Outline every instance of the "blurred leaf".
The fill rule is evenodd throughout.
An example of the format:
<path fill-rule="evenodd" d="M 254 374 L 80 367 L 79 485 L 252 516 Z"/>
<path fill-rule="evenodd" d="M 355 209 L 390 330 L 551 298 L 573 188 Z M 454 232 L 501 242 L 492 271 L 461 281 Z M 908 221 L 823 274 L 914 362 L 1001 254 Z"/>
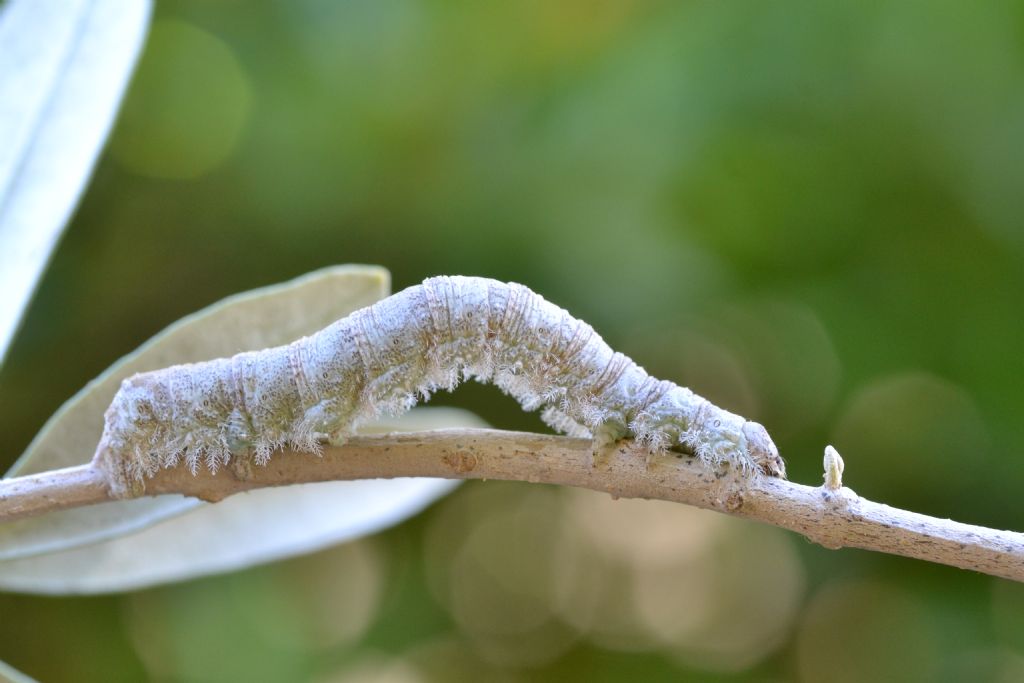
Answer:
<path fill-rule="evenodd" d="M 66 403 L 50 419 L 7 475 L 15 476 L 88 463 L 103 431 L 103 414 L 124 378 L 137 373 L 180 363 L 200 361 L 283 344 L 316 331 L 358 309 L 385 297 L 390 288 L 388 271 L 374 266 L 337 266 L 315 272 L 289 282 L 235 295 L 178 321 L 100 375 Z M 131 532 L 198 506 L 199 501 L 179 496 L 165 496 L 108 503 L 0 524 L 0 560 L 61 550 Z"/>
<path fill-rule="evenodd" d="M 0 683 L 36 683 L 35 680 L 24 674 L 2 661 L 0 661 Z"/>
<path fill-rule="evenodd" d="M 125 591 L 239 569 L 312 551 L 382 529 L 407 518 L 453 488 L 459 482 L 442 479 L 402 478 L 318 483 L 256 490 L 239 494 L 215 504 L 201 503 L 198 508 L 133 534 L 90 545 L 54 553 L 0 562 L 0 588 L 13 591 L 53 594 Z M 487 427 L 486 423 L 469 412 L 452 408 L 419 408 L 400 418 L 381 421 L 361 427 L 360 434 L 462 427 Z"/>
<path fill-rule="evenodd" d="M 4 356 L 37 281 L 81 193 L 113 121 L 144 38 L 150 12 L 149 0 L 12 0 L 0 8 L 0 268 L 0 362 Z"/>

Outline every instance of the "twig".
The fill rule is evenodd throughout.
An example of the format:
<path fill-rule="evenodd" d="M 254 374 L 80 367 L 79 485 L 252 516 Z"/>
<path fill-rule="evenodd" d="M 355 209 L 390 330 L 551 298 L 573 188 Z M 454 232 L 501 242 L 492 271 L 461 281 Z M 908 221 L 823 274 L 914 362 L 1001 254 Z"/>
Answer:
<path fill-rule="evenodd" d="M 105 475 L 90 464 L 13 478 L 0 480 L 0 522 L 38 515 L 52 511 L 89 505 L 112 500 Z"/>
<path fill-rule="evenodd" d="M 684 503 L 771 524 L 797 532 L 828 548 L 856 547 L 926 560 L 1024 582 L 1024 534 L 969 525 L 900 510 L 861 498 L 839 482 L 838 453 L 826 454 L 826 467 L 832 470 L 826 486 L 810 487 L 767 476 L 752 477 L 725 470 L 713 471 L 690 457 L 644 453 L 626 441 L 594 458 L 589 440 L 494 430 L 464 429 L 352 438 L 345 446 L 325 448 L 321 457 L 288 452 L 274 457 L 266 467 L 240 466 L 214 474 L 201 470 L 195 475 L 181 467 L 164 470 L 145 482 L 145 495 L 184 494 L 213 502 L 249 489 L 320 481 L 421 476 L 466 479 L 498 479 L 567 485 L 604 491 L 619 497 L 658 499 Z M 89 466 L 0 481 L 0 521 L 112 499 L 98 473 Z"/>

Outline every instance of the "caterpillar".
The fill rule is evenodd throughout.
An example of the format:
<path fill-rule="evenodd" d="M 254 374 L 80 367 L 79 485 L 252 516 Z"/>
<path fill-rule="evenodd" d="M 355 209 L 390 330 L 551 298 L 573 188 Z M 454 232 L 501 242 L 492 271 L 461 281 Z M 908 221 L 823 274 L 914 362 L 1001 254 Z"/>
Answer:
<path fill-rule="evenodd" d="M 250 457 L 262 465 L 280 448 L 318 453 L 324 440 L 340 444 L 364 421 L 401 414 L 439 389 L 450 390 L 467 378 L 495 384 L 529 411 L 541 408 L 543 421 L 564 434 L 593 438 L 595 452 L 621 438 L 633 438 L 653 451 L 676 449 L 691 453 L 710 466 L 727 462 L 744 472 L 786 477 L 784 464 L 764 427 L 718 407 L 684 387 L 652 377 L 629 358 L 612 350 L 590 326 L 521 285 L 474 277 L 435 277 L 355 312 L 315 334 L 280 347 L 138 374 L 124 380 L 107 412 L 94 463 L 106 473 L 114 496 L 125 496 L 146 477 L 183 461 L 195 472 L 202 462 L 213 471 L 237 458 Z"/>

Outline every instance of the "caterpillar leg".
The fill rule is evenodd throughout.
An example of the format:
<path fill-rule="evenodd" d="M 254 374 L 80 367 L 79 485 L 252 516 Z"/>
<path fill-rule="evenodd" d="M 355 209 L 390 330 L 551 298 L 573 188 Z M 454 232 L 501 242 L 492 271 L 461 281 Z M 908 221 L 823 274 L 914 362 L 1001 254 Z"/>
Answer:
<path fill-rule="evenodd" d="M 603 424 L 592 430 L 592 466 L 598 468 L 607 464 L 613 451 L 620 440 L 628 437 L 628 431 L 620 424 L 610 422 Z"/>

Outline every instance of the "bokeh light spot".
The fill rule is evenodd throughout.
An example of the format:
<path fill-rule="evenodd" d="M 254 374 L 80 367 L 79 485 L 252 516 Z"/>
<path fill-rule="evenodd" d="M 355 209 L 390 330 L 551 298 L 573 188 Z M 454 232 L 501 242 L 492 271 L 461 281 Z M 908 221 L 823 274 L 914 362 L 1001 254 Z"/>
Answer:
<path fill-rule="evenodd" d="M 994 683 L 1018 683 L 1024 680 L 1024 656 L 1004 648 L 983 648 L 985 649 L 954 650 L 946 654 L 942 662 L 942 676 L 939 680 L 951 683 L 958 683 L 962 681 L 982 681 Z"/>
<path fill-rule="evenodd" d="M 399 658 L 391 659 L 372 654 L 361 658 L 356 662 L 348 665 L 321 678 L 316 679 L 314 683 L 425 683 L 429 680 L 412 665 L 404 659 Z"/>
<path fill-rule="evenodd" d="M 382 595 L 385 565 L 372 540 L 360 540 L 336 546 L 323 551 L 269 566 L 267 571 L 253 576 L 265 586 L 246 585 L 240 581 L 238 611 L 251 614 L 251 619 L 260 635 L 266 642 L 299 652 L 306 652 L 336 647 L 354 642 L 364 634 L 377 613 Z M 271 620 L 259 618 L 268 613 L 280 614 L 280 618 Z"/>
<path fill-rule="evenodd" d="M 984 461 L 990 440 L 985 424 L 971 396 L 955 384 L 929 373 L 915 372 L 891 375 L 868 384 L 854 395 L 840 417 L 835 432 L 834 443 L 846 459 L 848 469 L 851 462 L 860 461 L 865 475 L 873 468 L 884 474 L 885 491 L 878 495 L 903 497 L 930 490 L 941 490 L 962 477 L 963 461 L 968 457 L 976 468 Z"/>
<path fill-rule="evenodd" d="M 1024 655 L 1024 584 L 1002 580 L 993 580 L 992 603 L 992 614 L 993 622 L 998 638 L 1007 645 L 1015 649 L 1018 654 Z"/>
<path fill-rule="evenodd" d="M 251 96 L 249 81 L 242 66 L 229 46 L 215 35 L 182 21 L 166 19 L 154 23 L 137 75 L 125 102 L 109 148 L 111 155 L 125 168 L 140 175 L 168 179 L 196 179 L 216 168 L 228 159 L 236 149 L 250 112 Z"/>
<path fill-rule="evenodd" d="M 723 325 L 718 342 L 725 346 L 735 345 L 749 370 L 761 400 L 762 411 L 749 415 L 764 422 L 776 438 L 795 434 L 819 424 L 834 404 L 838 390 L 841 373 L 841 363 L 830 336 L 814 310 L 797 302 L 770 299 L 726 307 L 715 317 Z"/>
<path fill-rule="evenodd" d="M 780 531 L 750 525 L 714 513 L 663 501 L 615 500 L 604 494 L 573 489 L 568 495 L 570 502 L 558 595 L 562 617 L 603 646 L 627 650 L 662 650 L 685 665 L 720 671 L 738 671 L 751 667 L 785 642 L 796 618 L 804 583 L 804 570 L 789 539 Z"/>
<path fill-rule="evenodd" d="M 909 683 L 935 680 L 939 653 L 932 630 L 932 619 L 923 605 L 910 594 L 894 586 L 879 581 L 834 581 L 821 588 L 806 608 L 797 636 L 797 659 L 800 682 L 860 683 L 864 681 L 898 681 Z"/>
<path fill-rule="evenodd" d="M 554 573 L 558 570 L 555 553 L 559 543 L 559 520 L 561 516 L 561 496 L 557 490 L 545 488 L 499 487 L 487 486 L 497 494 L 491 501 L 481 498 L 476 491 L 448 502 L 429 533 L 428 573 L 435 592 L 482 658 L 503 665 L 538 665 L 561 655 L 576 639 L 576 633 L 556 619 L 550 597 Z"/>
<path fill-rule="evenodd" d="M 350 644 L 362 636 L 377 613 L 386 572 L 380 557 L 369 541 L 357 541 L 318 553 L 232 575 L 212 577 L 132 594 L 125 603 L 126 628 L 141 660 L 153 678 L 171 680 L 294 680 L 315 652 Z M 242 656 L 226 656 L 226 653 L 246 653 Z"/>
<path fill-rule="evenodd" d="M 644 364 L 653 375 L 683 384 L 719 406 L 752 419 L 761 414 L 761 406 L 746 365 L 730 347 L 709 335 L 697 330 L 661 331 L 641 330 L 629 342 L 629 348 L 634 349 L 633 358 L 645 358 Z"/>

